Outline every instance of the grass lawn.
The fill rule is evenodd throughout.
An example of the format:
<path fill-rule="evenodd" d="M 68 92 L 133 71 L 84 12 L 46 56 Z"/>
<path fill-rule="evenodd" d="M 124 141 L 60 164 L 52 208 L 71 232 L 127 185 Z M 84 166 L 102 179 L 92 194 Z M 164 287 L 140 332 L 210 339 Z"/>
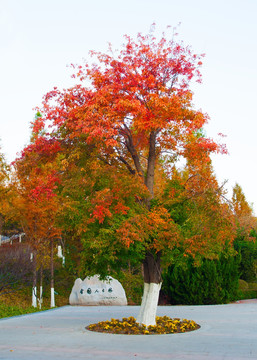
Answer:
<path fill-rule="evenodd" d="M 0 318 L 2 318 L 20 315 L 36 312 L 40 311 L 39 307 L 35 308 L 31 306 L 31 288 L 25 288 L 20 290 L 19 290 L 6 294 L 0 295 Z M 55 298 L 56 307 L 68 305 L 68 297 L 63 296 L 58 294 Z M 43 299 L 43 302 L 41 311 L 50 309 L 50 289 L 48 292 Z"/>

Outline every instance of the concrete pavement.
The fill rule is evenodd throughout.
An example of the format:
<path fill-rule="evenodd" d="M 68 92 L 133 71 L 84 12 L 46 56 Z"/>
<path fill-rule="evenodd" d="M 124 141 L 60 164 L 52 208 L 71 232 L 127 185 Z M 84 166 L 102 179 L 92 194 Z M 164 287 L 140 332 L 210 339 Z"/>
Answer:
<path fill-rule="evenodd" d="M 257 359 L 257 301 L 246 302 L 224 305 L 196 306 L 159 306 L 157 315 L 167 315 L 171 317 L 184 318 L 196 321 L 201 327 L 200 329 L 189 333 L 162 335 L 118 335 L 89 332 L 85 328 L 88 324 L 113 318 L 119 318 L 131 316 L 136 316 L 139 310 L 139 306 L 117 307 L 81 307 L 68 306 L 44 312 L 0 320 L 0 359 L 38 360 L 77 359 L 103 359 L 107 360 L 140 359 L 174 359 L 178 360 L 185 359 L 196 360 L 209 359 L 216 360 Z"/>

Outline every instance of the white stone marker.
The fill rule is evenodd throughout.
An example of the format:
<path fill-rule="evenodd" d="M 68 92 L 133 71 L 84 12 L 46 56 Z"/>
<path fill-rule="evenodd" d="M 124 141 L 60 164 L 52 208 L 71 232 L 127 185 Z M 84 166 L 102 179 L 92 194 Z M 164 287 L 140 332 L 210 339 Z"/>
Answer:
<path fill-rule="evenodd" d="M 86 277 L 83 282 L 80 278 L 76 279 L 70 295 L 69 300 L 70 305 L 114 305 L 127 306 L 127 300 L 126 295 L 124 289 L 119 281 L 109 276 L 108 275 L 108 280 L 103 281 L 99 279 L 99 275 L 95 275 L 91 277 Z"/>

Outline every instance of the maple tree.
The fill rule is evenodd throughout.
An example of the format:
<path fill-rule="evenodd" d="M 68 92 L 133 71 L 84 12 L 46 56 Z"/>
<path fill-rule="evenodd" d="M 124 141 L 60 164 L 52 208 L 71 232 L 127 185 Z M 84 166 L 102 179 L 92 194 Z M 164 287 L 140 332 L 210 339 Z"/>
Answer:
<path fill-rule="evenodd" d="M 0 295 L 14 291 L 14 288 L 18 288 L 21 284 L 30 281 L 31 275 L 31 264 L 29 260 L 30 254 L 30 250 L 28 246 L 20 244 L 2 244 L 0 238 Z M 9 183 L 10 173 L 10 169 L 5 160 L 4 155 L 0 152 L 0 237 L 6 230 L 6 225 L 8 222 L 13 220 L 13 213 L 11 203 L 12 192 Z"/>
<path fill-rule="evenodd" d="M 54 167 L 53 156 L 51 153 L 51 142 L 47 144 L 43 141 L 35 141 L 23 150 L 22 154 L 14 163 L 15 175 L 12 180 L 12 184 L 14 197 L 12 205 L 16 215 L 17 220 L 21 226 L 32 249 L 34 267 L 33 290 L 33 306 L 37 307 L 36 299 L 37 269 L 51 265 L 51 307 L 55 307 L 54 296 L 53 252 L 53 242 L 61 237 L 61 229 L 56 225 L 56 220 L 59 210 L 59 204 L 58 199 L 54 192 L 57 186 L 58 180 Z M 47 147 L 48 152 L 44 152 Z"/>
<path fill-rule="evenodd" d="M 79 170 L 79 176 L 75 175 L 74 182 L 83 188 L 79 196 L 84 196 L 84 216 L 80 216 L 80 230 L 88 256 L 92 255 L 91 264 L 95 263 L 98 258 L 97 251 L 103 256 L 105 250 L 114 260 L 122 254 L 122 249 L 134 249 L 134 253 L 142 260 L 144 271 L 144 292 L 140 313 L 136 321 L 149 325 L 155 324 L 155 316 L 161 282 L 161 264 L 165 255 L 181 245 L 185 238 L 181 234 L 180 226 L 169 211 L 164 195 L 173 172 L 175 163 L 184 157 L 191 166 L 191 170 L 197 173 L 199 165 L 210 161 L 210 152 L 222 153 L 226 152 L 225 148 L 202 134 L 202 129 L 209 117 L 201 111 L 194 109 L 192 99 L 193 95 L 190 86 L 192 79 L 201 82 L 200 68 L 202 64 L 202 56 L 195 55 L 190 48 L 177 41 L 175 37 L 168 41 L 164 34 L 159 41 L 151 33 L 145 36 L 139 33 L 135 40 L 126 35 L 122 50 L 116 52 L 110 47 L 108 54 L 92 52 L 99 64 L 86 63 L 82 66 L 74 66 L 75 76 L 80 83 L 69 89 L 61 91 L 55 88 L 44 97 L 40 114 L 33 123 L 33 143 L 26 149 L 35 151 L 39 144 L 46 154 L 55 154 L 55 158 L 66 177 L 61 175 L 62 191 L 62 200 L 79 189 L 72 190 L 67 170 L 73 168 Z M 205 254 L 204 231 L 202 236 L 194 235 L 186 239 L 188 250 Z M 78 143 L 83 145 L 88 156 L 80 163 L 83 156 L 74 154 L 73 160 L 65 150 L 69 143 L 70 148 Z M 52 191 L 51 184 L 56 184 L 55 175 L 48 173 L 48 182 L 44 181 L 44 191 L 51 197 Z M 215 239 L 220 246 L 226 242 L 228 233 Z M 42 190 L 42 186 L 34 186 L 33 195 L 38 196 Z M 174 187 L 169 194 L 170 198 L 176 196 Z M 56 155 L 62 150 L 65 155 Z"/>

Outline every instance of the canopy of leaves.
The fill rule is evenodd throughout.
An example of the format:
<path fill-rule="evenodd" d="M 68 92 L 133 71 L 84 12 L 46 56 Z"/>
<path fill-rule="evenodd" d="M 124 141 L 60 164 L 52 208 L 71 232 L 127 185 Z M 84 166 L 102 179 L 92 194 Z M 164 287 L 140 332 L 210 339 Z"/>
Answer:
<path fill-rule="evenodd" d="M 30 145 L 26 147 L 16 163 L 21 198 L 21 208 L 25 209 L 27 230 L 37 229 L 37 235 L 44 236 L 40 228 L 48 229 L 50 236 L 55 236 L 61 228 L 75 242 L 81 240 L 85 253 L 84 263 L 90 271 L 107 272 L 109 266 L 121 266 L 120 260 L 130 257 L 136 261 L 142 260 L 147 252 L 170 255 L 176 248 L 188 253 L 212 256 L 232 239 L 230 211 L 222 201 L 217 182 L 210 168 L 210 153 L 225 153 L 226 149 L 205 136 L 202 130 L 209 117 L 201 111 L 194 109 L 190 84 L 192 80 L 201 81 L 200 69 L 202 56 L 195 55 L 190 48 L 177 41 L 175 37 L 168 41 L 164 34 L 158 41 L 152 33 L 145 36 L 140 33 L 135 40 L 126 35 L 122 50 L 116 52 L 110 47 L 108 54 L 92 52 L 98 62 L 92 65 L 86 63 L 82 66 L 73 66 L 79 84 L 69 89 L 61 91 L 56 88 L 45 95 L 42 106 L 32 125 L 33 131 Z M 182 158 L 187 160 L 187 172 L 182 176 L 176 173 L 174 165 Z M 221 225 L 224 230 L 217 230 Z M 43 221 L 35 223 L 39 218 Z"/>

